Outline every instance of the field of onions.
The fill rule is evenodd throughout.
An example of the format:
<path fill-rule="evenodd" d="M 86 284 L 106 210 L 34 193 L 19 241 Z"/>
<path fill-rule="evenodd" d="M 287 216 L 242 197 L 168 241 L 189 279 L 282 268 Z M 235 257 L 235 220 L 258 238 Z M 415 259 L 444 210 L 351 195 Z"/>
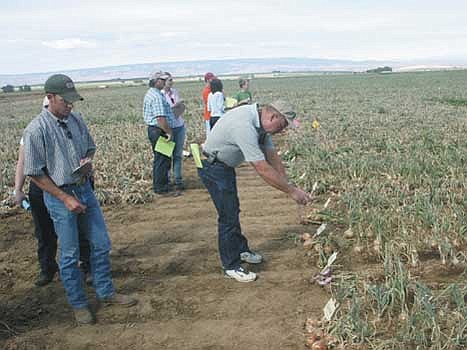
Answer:
<path fill-rule="evenodd" d="M 355 76 L 318 78 L 307 83 L 307 97 L 302 99 L 300 89 L 290 89 L 290 96 L 300 102 L 302 109 L 310 114 L 310 119 L 318 119 L 320 126 L 314 129 L 310 122 L 293 137 L 287 139 L 283 155 L 288 161 L 295 182 L 314 191 L 318 202 L 301 213 L 302 223 L 321 225 L 318 232 L 311 228 L 309 234 L 303 235 L 304 247 L 322 269 L 331 253 L 338 252 L 335 275 L 327 287 L 331 296 L 338 306 L 330 322 L 320 323 L 313 319 L 307 321 L 307 343 L 312 348 L 335 342 L 349 348 L 390 349 L 462 349 L 467 345 L 467 285 L 466 281 L 467 227 L 467 93 L 463 87 L 467 74 L 463 72 L 407 74 L 384 76 Z M 317 339 L 325 337 L 324 343 Z"/>
<path fill-rule="evenodd" d="M 354 74 L 308 76 L 253 80 L 251 85 L 256 101 L 267 102 L 279 97 L 290 100 L 298 106 L 301 127 L 278 138 L 281 155 L 287 163 L 291 180 L 311 191 L 317 200 L 298 213 L 307 234 L 290 236 L 302 243 L 306 258 L 320 268 L 324 268 L 329 257 L 337 252 L 337 258 L 327 275 L 332 277 L 323 285 L 338 308 L 325 321 L 316 315 L 305 321 L 304 340 L 310 348 L 417 349 L 463 349 L 467 344 L 467 218 L 467 71 L 376 75 Z M 97 192 L 100 200 L 106 204 L 142 203 L 151 199 L 152 156 L 142 120 L 142 100 L 147 88 L 141 86 L 104 89 L 80 89 L 85 99 L 74 107 L 84 115 L 99 148 L 95 161 Z M 18 145 L 22 130 L 40 110 L 42 94 L 4 95 L 0 95 L 0 159 L 2 166 L 0 177 L 0 198 L 5 204 L 12 189 Z M 175 84 L 187 104 L 188 142 L 202 142 L 204 133 L 200 94 L 203 82 L 181 82 Z M 225 95 L 232 95 L 237 89 L 236 81 L 224 81 Z"/>

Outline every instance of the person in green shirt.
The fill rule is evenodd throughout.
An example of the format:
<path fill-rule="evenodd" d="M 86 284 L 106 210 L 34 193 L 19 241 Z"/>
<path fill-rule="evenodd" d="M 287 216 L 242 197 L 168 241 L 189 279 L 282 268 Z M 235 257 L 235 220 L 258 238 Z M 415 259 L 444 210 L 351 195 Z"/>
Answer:
<path fill-rule="evenodd" d="M 243 78 L 239 79 L 239 84 L 240 90 L 235 96 L 236 101 L 237 99 L 237 105 L 239 105 L 248 104 L 252 102 L 252 95 L 250 91 L 249 90 L 249 80 L 247 79 Z"/>

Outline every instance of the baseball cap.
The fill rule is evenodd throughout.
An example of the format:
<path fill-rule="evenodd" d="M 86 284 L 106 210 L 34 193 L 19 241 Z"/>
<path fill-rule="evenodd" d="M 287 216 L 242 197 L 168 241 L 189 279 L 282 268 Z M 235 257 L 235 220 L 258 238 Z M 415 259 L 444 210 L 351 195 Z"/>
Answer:
<path fill-rule="evenodd" d="M 165 80 L 169 78 L 171 76 L 166 72 L 161 71 L 157 71 L 152 73 L 151 73 L 149 77 L 149 80 L 155 80 L 160 79 Z"/>
<path fill-rule="evenodd" d="M 44 89 L 46 93 L 51 93 L 60 95 L 65 101 L 70 102 L 74 102 L 80 100 L 84 100 L 77 92 L 74 84 L 72 80 L 67 76 L 63 74 L 54 74 L 48 78 L 44 85 Z"/>
<path fill-rule="evenodd" d="M 271 103 L 270 106 L 276 110 L 285 117 L 288 121 L 290 126 L 293 128 L 295 127 L 294 121 L 296 117 L 296 115 L 295 108 L 288 102 L 284 100 L 279 99 Z"/>
<path fill-rule="evenodd" d="M 204 78 L 205 82 L 206 82 L 215 78 L 217 77 L 211 72 L 207 72 L 204 76 Z"/>

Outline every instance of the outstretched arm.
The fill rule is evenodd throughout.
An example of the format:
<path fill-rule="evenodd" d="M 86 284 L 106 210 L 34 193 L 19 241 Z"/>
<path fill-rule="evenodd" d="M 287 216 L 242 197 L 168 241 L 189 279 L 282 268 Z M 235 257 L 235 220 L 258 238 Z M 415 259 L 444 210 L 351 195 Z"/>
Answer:
<path fill-rule="evenodd" d="M 251 162 L 257 173 L 270 185 L 289 195 L 299 204 L 305 205 L 311 201 L 310 195 L 304 191 L 288 183 L 287 177 L 282 174 L 273 167 L 269 162 L 265 160 L 260 160 L 262 161 Z"/>

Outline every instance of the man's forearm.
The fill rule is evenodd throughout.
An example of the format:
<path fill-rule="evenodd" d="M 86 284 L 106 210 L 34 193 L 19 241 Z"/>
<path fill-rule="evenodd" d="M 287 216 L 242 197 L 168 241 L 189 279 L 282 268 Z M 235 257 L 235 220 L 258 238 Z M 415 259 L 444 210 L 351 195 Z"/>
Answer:
<path fill-rule="evenodd" d="M 293 188 L 293 187 L 289 185 L 286 177 L 278 172 L 273 166 L 266 161 L 259 161 L 257 162 L 253 162 L 251 163 L 259 175 L 270 185 L 276 188 L 285 193 L 289 194 Z"/>
<path fill-rule="evenodd" d="M 281 175 L 287 180 L 287 175 L 281 159 L 277 153 L 275 149 L 266 149 L 264 152 L 267 162 Z"/>
<path fill-rule="evenodd" d="M 157 117 L 157 121 L 160 128 L 167 134 L 171 134 L 171 130 L 166 119 L 167 118 L 161 117 Z"/>
<path fill-rule="evenodd" d="M 19 151 L 18 159 L 16 168 L 15 177 L 15 190 L 16 192 L 21 191 L 24 185 L 25 180 L 24 169 L 24 148 L 21 144 Z"/>
<path fill-rule="evenodd" d="M 69 196 L 67 193 L 63 191 L 54 183 L 50 177 L 46 175 L 41 175 L 43 176 L 31 176 L 31 181 L 33 182 L 40 188 L 44 191 L 49 193 L 58 199 L 62 201 L 64 201 L 67 196 Z"/>

